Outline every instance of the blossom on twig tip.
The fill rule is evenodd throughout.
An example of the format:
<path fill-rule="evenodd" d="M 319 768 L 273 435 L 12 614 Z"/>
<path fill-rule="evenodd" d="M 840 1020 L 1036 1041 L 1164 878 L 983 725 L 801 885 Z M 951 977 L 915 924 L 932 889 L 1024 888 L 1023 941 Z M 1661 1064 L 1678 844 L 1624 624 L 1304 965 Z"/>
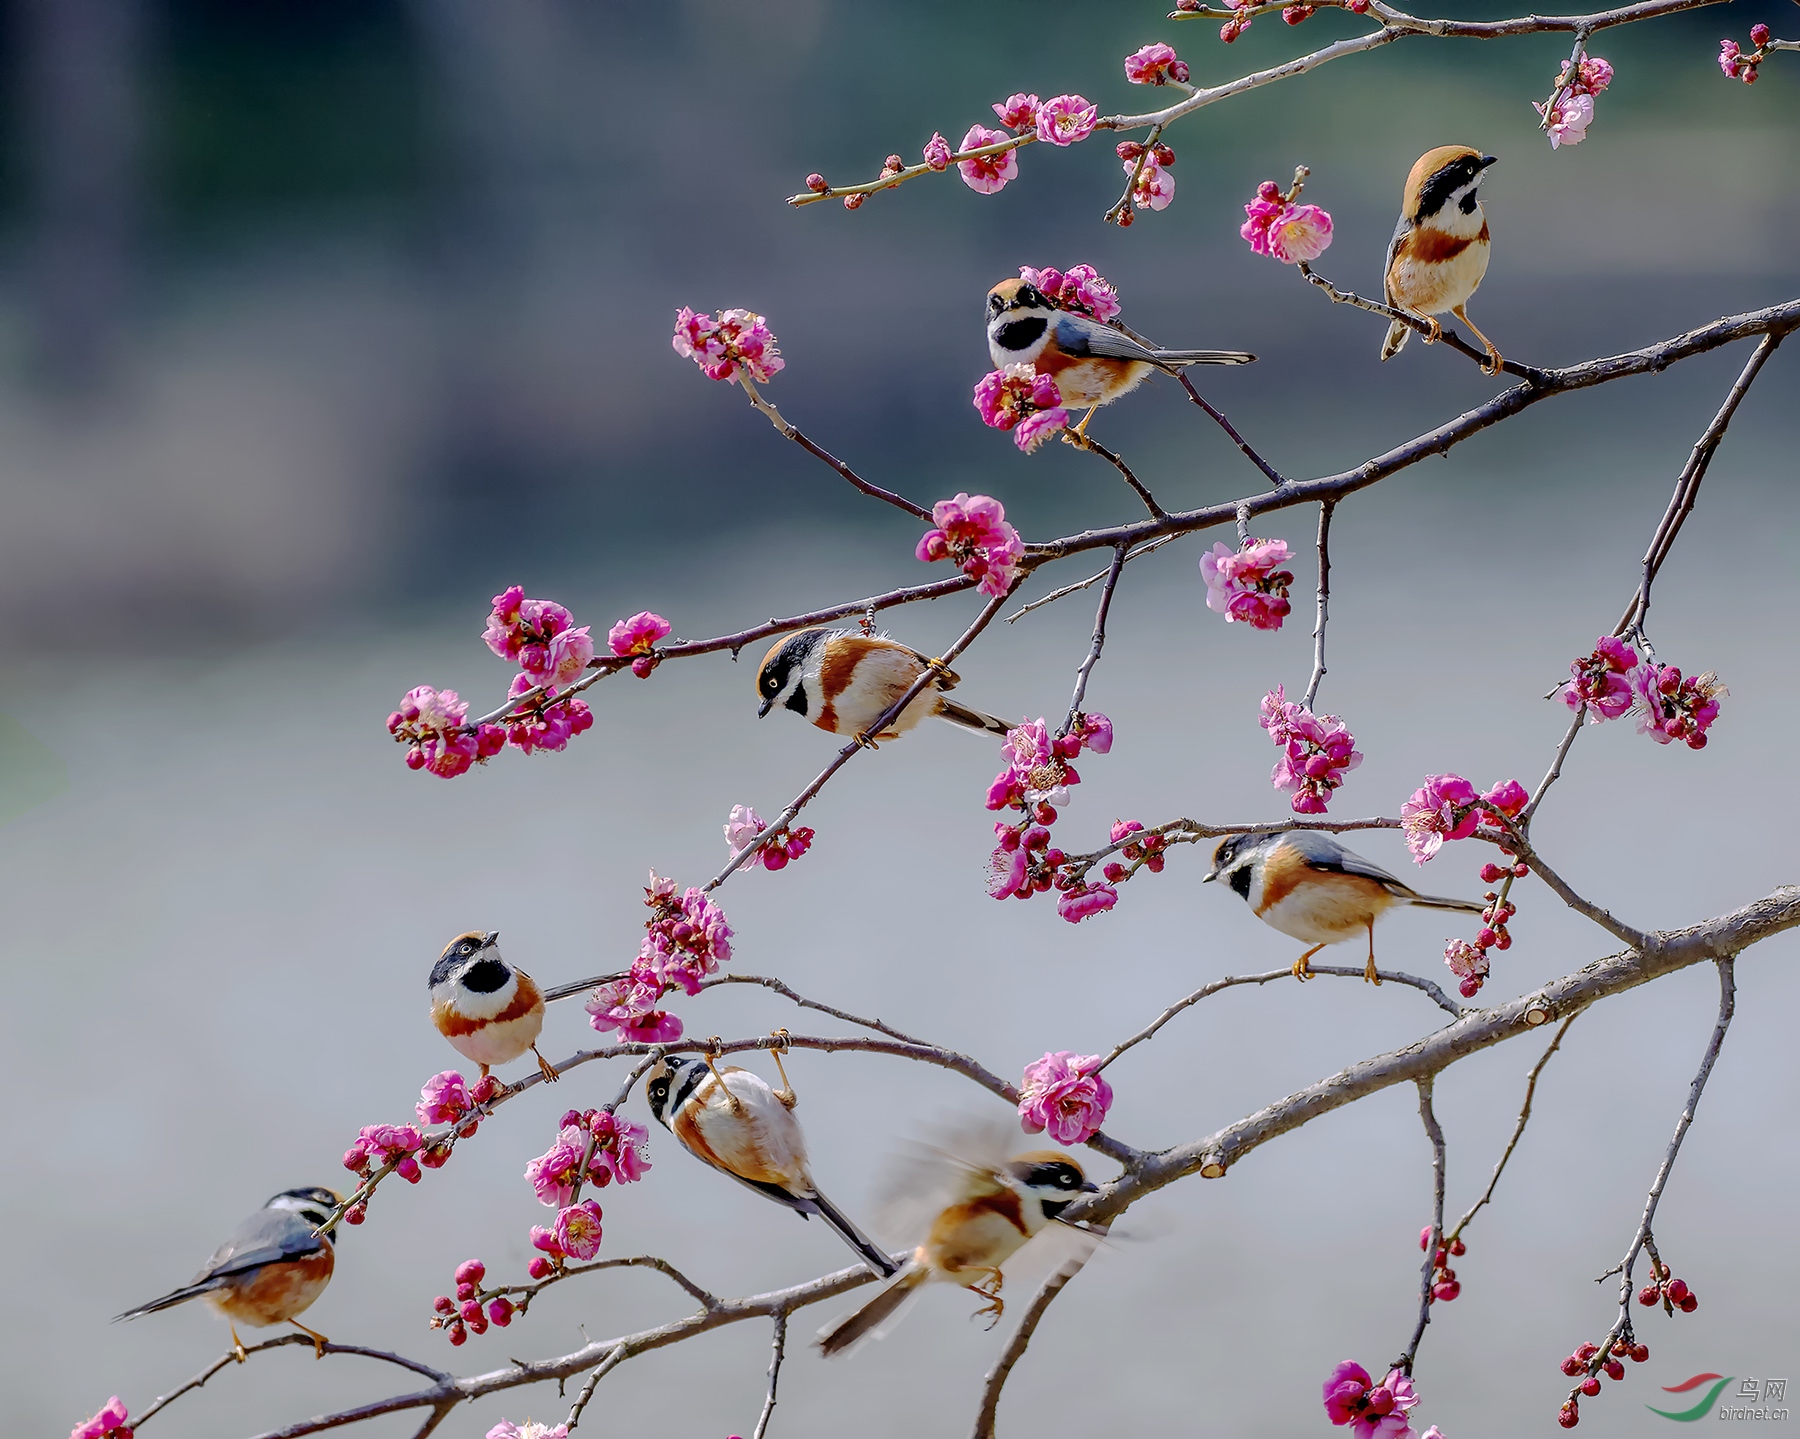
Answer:
<path fill-rule="evenodd" d="M 1336 715 L 1318 716 L 1302 705 L 1286 701 L 1284 686 L 1279 685 L 1262 700 L 1259 723 L 1285 752 L 1270 774 L 1273 787 L 1292 792 L 1291 808 L 1298 813 L 1326 813 L 1331 793 L 1342 784 L 1347 773 L 1361 764 L 1364 755 L 1354 750 L 1354 738 Z"/>
<path fill-rule="evenodd" d="M 1041 101 L 1036 94 L 1015 93 L 1002 102 L 995 102 L 992 107 L 1002 124 L 1015 131 L 1035 131 Z M 970 147 L 965 140 L 965 149 Z"/>
<path fill-rule="evenodd" d="M 1333 221 L 1328 212 L 1313 204 L 1290 204 L 1273 180 L 1259 184 L 1257 197 L 1244 206 L 1247 219 L 1240 227 L 1240 234 L 1256 254 L 1267 255 L 1289 264 L 1316 259 L 1332 243 Z"/>
<path fill-rule="evenodd" d="M 1638 654 L 1633 648 L 1614 636 L 1601 636 L 1591 654 L 1571 662 L 1571 678 L 1562 689 L 1563 700 L 1572 710 L 1587 706 L 1587 723 L 1595 725 L 1625 714 L 1633 702 L 1633 691 L 1629 676 L 1638 663 Z"/>
<path fill-rule="evenodd" d="M 70 1439 L 133 1439 L 134 1430 L 127 1424 L 128 1416 L 127 1407 L 116 1394 L 91 1418 L 72 1429 Z"/>
<path fill-rule="evenodd" d="M 507 740 L 505 731 L 494 725 L 481 725 L 472 730 L 466 724 L 468 704 L 453 690 L 437 690 L 428 685 L 414 688 L 405 695 L 400 708 L 388 716 L 387 729 L 396 740 L 409 746 L 404 762 L 412 769 L 423 769 L 439 777 L 450 778 L 463 774 L 474 764 L 497 754 Z"/>
<path fill-rule="evenodd" d="M 567 1439 L 569 1431 L 566 1424 L 558 1424 L 553 1427 L 530 1421 L 521 1426 L 504 1419 L 487 1432 L 485 1439 Z"/>
<path fill-rule="evenodd" d="M 951 558 L 966 575 L 977 580 L 980 592 L 996 598 L 1007 593 L 1018 576 L 1024 548 L 1017 530 L 1005 521 L 1004 506 L 992 497 L 959 493 L 952 498 L 935 502 L 932 515 L 935 528 L 923 534 L 915 549 L 916 556 L 925 563 Z"/>
<path fill-rule="evenodd" d="M 1662 745 L 1680 739 L 1693 749 L 1702 749 L 1708 742 L 1707 731 L 1719 714 L 1718 696 L 1729 693 L 1712 672 L 1684 678 L 1680 669 L 1651 660 L 1639 665 L 1629 678 L 1640 702 L 1638 730 Z"/>
<path fill-rule="evenodd" d="M 1175 195 L 1175 176 L 1153 155 L 1145 155 L 1140 169 L 1135 159 L 1125 161 L 1123 167 L 1128 176 L 1136 172 L 1132 185 L 1132 201 L 1137 208 L 1158 211 L 1168 208 Z"/>
<path fill-rule="evenodd" d="M 1460 981 L 1459 989 L 1464 998 L 1473 998 L 1488 975 L 1490 962 L 1486 950 L 1461 939 L 1446 940 L 1445 963 Z"/>
<path fill-rule="evenodd" d="M 496 656 L 518 664 L 531 683 L 524 688 L 543 686 L 567 686 L 583 672 L 595 653 L 589 626 L 574 627 L 571 612 L 553 601 L 525 598 L 521 586 L 515 585 L 495 597 L 482 637 Z"/>
<path fill-rule="evenodd" d="M 597 1255 L 602 1243 L 602 1210 L 596 1201 L 590 1199 L 560 1209 L 555 1222 L 554 1232 L 559 1247 L 567 1258 L 586 1261 Z"/>
<path fill-rule="evenodd" d="M 1036 115 L 1035 121 L 1037 140 L 1063 147 L 1084 140 L 1095 130 L 1097 122 L 1097 105 L 1090 104 L 1084 97 L 1076 94 L 1064 94 L 1043 102 Z"/>
<path fill-rule="evenodd" d="M 941 133 L 935 133 L 923 148 L 923 158 L 933 171 L 941 172 L 948 168 L 952 152 L 948 143 Z"/>
<path fill-rule="evenodd" d="M 983 194 L 997 193 L 1018 176 L 1016 150 L 1009 149 L 996 154 L 970 157 L 956 163 L 964 182 L 972 189 Z M 1011 139 L 1005 132 L 992 130 L 978 124 L 970 127 L 959 147 L 959 151 L 966 152 L 986 147 Z"/>
<path fill-rule="evenodd" d="M 1548 107 L 1546 130 L 1552 149 L 1579 144 L 1585 137 L 1594 115 L 1594 102 L 1591 95 L 1571 91 Z M 1540 117 L 1546 117 L 1546 105 L 1538 102 L 1530 102 Z"/>
<path fill-rule="evenodd" d="M 1276 539 L 1252 539 L 1245 547 L 1235 551 L 1223 543 L 1215 543 L 1211 551 L 1200 558 L 1199 567 L 1208 589 L 1207 606 L 1225 615 L 1227 622 L 1245 622 L 1258 629 L 1277 630 L 1292 608 L 1286 596 L 1295 576 L 1281 567 L 1291 556 L 1286 542 Z"/>
<path fill-rule="evenodd" d="M 1090 916 L 1110 910 L 1118 901 L 1118 892 L 1111 882 L 1091 882 L 1069 888 L 1060 894 L 1057 907 L 1059 916 L 1071 923 L 1078 923 Z"/>
<path fill-rule="evenodd" d="M 738 376 L 740 369 L 756 381 L 765 382 L 786 366 L 763 316 L 745 309 L 723 309 L 716 320 L 708 313 L 697 313 L 684 306 L 678 312 L 672 343 L 676 353 L 693 360 L 710 379 L 729 382 Z"/>
<path fill-rule="evenodd" d="M 1124 71 L 1129 83 L 1160 85 L 1172 80 L 1179 83 L 1187 83 L 1190 73 L 1188 65 L 1179 59 L 1175 50 L 1165 42 L 1154 42 L 1144 46 L 1124 58 Z"/>
<path fill-rule="evenodd" d="M 1066 1146 L 1084 1143 L 1101 1128 L 1114 1097 L 1112 1087 L 1098 1071 L 1100 1055 L 1077 1055 L 1070 1051 L 1047 1052 L 1042 1058 L 1026 1066 L 1020 1086 L 1018 1112 L 1023 1130 L 1028 1133 L 1047 1132 L 1056 1143 Z"/>
<path fill-rule="evenodd" d="M 1406 1416 L 1419 1402 L 1411 1381 L 1400 1369 L 1391 1369 L 1380 1385 L 1374 1384 L 1368 1372 L 1360 1365 L 1348 1360 L 1338 1364 L 1323 1386 L 1323 1402 L 1330 1422 L 1335 1425 L 1352 1425 L 1357 1439 L 1411 1439 L 1413 1432 Z"/>
<path fill-rule="evenodd" d="M 460 1072 L 452 1070 L 436 1074 L 422 1086 L 420 1100 L 415 1108 L 421 1124 L 457 1123 L 474 1107 L 465 1079 Z"/>

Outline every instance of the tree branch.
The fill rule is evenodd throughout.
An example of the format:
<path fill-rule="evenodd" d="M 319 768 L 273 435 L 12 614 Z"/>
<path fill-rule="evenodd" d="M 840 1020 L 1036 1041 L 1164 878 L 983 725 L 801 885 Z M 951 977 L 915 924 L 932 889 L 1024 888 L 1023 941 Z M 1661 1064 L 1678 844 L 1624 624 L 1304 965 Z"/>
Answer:
<path fill-rule="evenodd" d="M 1318 572 L 1316 622 L 1312 637 L 1314 641 L 1314 663 L 1302 704 L 1308 711 L 1313 708 L 1319 686 L 1326 672 L 1325 657 L 1325 635 L 1328 617 L 1330 564 L 1329 547 L 1329 531 L 1336 500 L 1327 500 L 1321 503 L 1317 541 Z"/>
<path fill-rule="evenodd" d="M 1116 550 L 1098 606 L 1090 648 L 1078 671 L 1067 717 L 1058 732 L 1059 737 L 1067 736 L 1074 727 L 1081 710 L 1089 677 L 1100 658 L 1106 637 L 1106 624 L 1111 602 L 1123 567 L 1128 557 L 1127 547 L 1121 546 Z"/>
<path fill-rule="evenodd" d="M 1013 1368 L 1024 1353 L 1049 1306 L 1085 1265 L 1088 1253 L 1080 1253 L 1070 1258 L 1043 1282 L 1005 1348 L 985 1377 L 982 1397 L 972 1431 L 973 1439 L 992 1439 L 1001 1392 Z"/>
<path fill-rule="evenodd" d="M 768 1371 L 768 1383 L 766 1397 L 751 1439 L 764 1439 L 777 1402 L 777 1390 L 780 1371 L 784 1356 L 788 1317 L 787 1310 L 778 1310 L 774 1315 L 771 1359 Z"/>
<path fill-rule="evenodd" d="M 1446 1149 L 1444 1136 L 1433 1107 L 1434 1075 L 1426 1074 L 1416 1081 L 1419 1099 L 1419 1113 L 1433 1152 L 1433 1218 L 1425 1247 L 1426 1257 L 1422 1267 L 1419 1312 L 1415 1328 L 1406 1349 L 1392 1367 L 1411 1375 L 1419 1346 L 1430 1320 L 1437 1250 L 1442 1243 L 1446 1179 Z"/>
<path fill-rule="evenodd" d="M 768 418 L 777 431 L 826 463 L 860 492 L 895 506 L 928 523 L 934 522 L 930 511 L 905 498 L 861 478 L 846 464 L 816 444 L 783 417 L 772 403 L 763 396 L 746 373 L 739 371 L 738 379 L 754 407 Z"/>

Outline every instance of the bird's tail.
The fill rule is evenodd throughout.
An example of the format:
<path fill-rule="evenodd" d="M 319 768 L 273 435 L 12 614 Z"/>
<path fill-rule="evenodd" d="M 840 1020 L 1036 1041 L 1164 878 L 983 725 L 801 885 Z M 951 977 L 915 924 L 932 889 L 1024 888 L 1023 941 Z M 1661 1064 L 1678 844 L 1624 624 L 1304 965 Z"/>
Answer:
<path fill-rule="evenodd" d="M 901 1267 L 872 1241 L 822 1194 L 815 1190 L 811 1199 L 816 1211 L 877 1274 L 884 1278 L 892 1276 Z"/>
<path fill-rule="evenodd" d="M 949 722 L 975 731 L 1004 736 L 1012 729 L 1017 727 L 1015 723 L 967 707 L 947 698 L 939 697 L 938 716 Z"/>
<path fill-rule="evenodd" d="M 128 1320 L 169 1308 L 219 1288 L 223 1281 L 216 1277 L 198 1281 L 171 1292 L 157 1299 L 116 1316 L 112 1322 Z"/>
<path fill-rule="evenodd" d="M 1480 914 L 1486 907 L 1483 903 L 1446 897 L 1412 894 L 1407 901 L 1411 905 L 1430 909 Z"/>
<path fill-rule="evenodd" d="M 1404 346 L 1411 332 L 1410 327 L 1399 321 L 1394 321 L 1390 325 L 1381 347 L 1380 358 L 1384 362 L 1398 353 Z"/>
<path fill-rule="evenodd" d="M 1221 350 L 1200 349 L 1196 350 L 1164 350 L 1156 352 L 1158 362 L 1172 369 L 1177 369 L 1196 364 L 1240 365 L 1254 362 L 1257 356 L 1246 352 Z"/>
<path fill-rule="evenodd" d="M 816 1343 L 827 1358 L 843 1353 L 895 1314 L 918 1287 L 927 1281 L 932 1271 L 927 1266 L 913 1261 L 898 1272 L 871 1298 L 859 1308 L 822 1329 Z"/>

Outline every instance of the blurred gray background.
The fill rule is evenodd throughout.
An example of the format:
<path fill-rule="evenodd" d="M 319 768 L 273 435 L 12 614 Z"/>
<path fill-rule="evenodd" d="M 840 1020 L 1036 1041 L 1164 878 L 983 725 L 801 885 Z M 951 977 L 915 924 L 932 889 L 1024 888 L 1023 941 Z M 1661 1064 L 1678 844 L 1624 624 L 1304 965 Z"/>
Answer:
<path fill-rule="evenodd" d="M 1170 343 L 1250 346 L 1263 361 L 1205 386 L 1279 468 L 1301 476 L 1352 465 L 1492 393 L 1472 363 L 1418 346 L 1378 367 L 1379 321 L 1330 305 L 1236 238 L 1243 199 L 1303 161 L 1338 227 L 1323 273 L 1372 292 L 1406 167 L 1427 146 L 1462 139 L 1503 156 L 1487 187 L 1495 259 L 1472 313 L 1510 356 L 1551 364 L 1627 347 L 1796 293 L 1798 66 L 1777 55 L 1753 91 L 1718 76 L 1716 38 L 1793 12 L 1738 5 L 1600 37 L 1619 74 L 1584 145 L 1552 155 L 1533 123 L 1567 42 L 1403 43 L 1206 111 L 1175 130 L 1177 202 L 1124 233 L 1097 223 L 1123 180 L 1106 140 L 1021 155 L 1019 182 L 986 199 L 944 176 L 841 210 L 782 206 L 809 170 L 858 179 L 941 130 L 953 141 L 1011 90 L 1080 90 L 1113 112 L 1160 98 L 1123 84 L 1119 56 L 1167 37 L 1212 81 L 1351 33 L 1345 16 L 1259 24 L 1233 48 L 1147 4 L 869 7 L 815 0 L 627 6 L 35 0 L 0 7 L 0 612 L 9 1113 L 1 1178 L 13 1297 L 0 1321 L 0 1409 L 8 1434 L 58 1434 L 118 1391 L 136 1410 L 221 1352 L 224 1328 L 199 1305 L 114 1328 L 107 1317 L 176 1285 L 273 1190 L 346 1178 L 336 1158 L 361 1124 L 409 1119 L 419 1083 L 455 1058 L 425 1022 L 424 973 L 446 937 L 482 925 L 546 983 L 627 963 L 648 866 L 696 883 L 718 867 L 731 803 L 774 813 L 831 752 L 816 730 L 753 716 L 749 663 L 718 657 L 599 687 L 595 727 L 559 756 L 512 755 L 450 784 L 405 771 L 381 724 L 403 690 L 425 681 L 494 703 L 508 676 L 477 639 L 490 595 L 515 579 L 598 626 L 648 606 L 692 638 L 919 579 L 915 524 L 859 498 L 667 348 L 677 305 L 766 312 L 790 362 L 771 395 L 821 442 L 922 502 L 968 488 L 998 495 L 1029 538 L 1132 516 L 1134 501 L 1104 465 L 1058 446 L 1027 460 L 972 415 L 981 292 L 1018 266 L 1094 262 L 1120 290 L 1128 321 Z M 1748 349 L 1547 405 L 1345 504 L 1336 524 L 1331 668 L 1319 706 L 1345 714 L 1367 756 L 1333 811 L 1392 814 L 1425 771 L 1538 781 L 1567 712 L 1538 698 L 1617 616 L 1676 472 Z M 1339 1358 L 1384 1365 L 1410 1331 L 1430 1159 L 1409 1088 L 1377 1096 L 1147 1203 L 1051 1313 L 1009 1387 L 1001 1427 L 1265 1436 L 1327 1432 L 1316 1386 Z M 856 761 L 808 813 L 819 843 L 800 864 L 726 887 L 740 968 L 968 1050 L 1008 1076 L 1047 1049 L 1103 1050 L 1205 979 L 1293 959 L 1185 850 L 1084 926 L 984 896 L 993 747 L 939 725 Z M 1569 881 L 1639 925 L 1684 925 L 1800 879 L 1777 766 L 1791 744 L 1796 356 L 1778 353 L 1744 407 L 1658 589 L 1651 627 L 1666 661 L 1720 672 L 1733 692 L 1706 752 L 1658 748 L 1619 724 L 1583 735 L 1539 837 Z M 1696 970 L 1608 1003 L 1578 1023 L 1420 1357 L 1418 1420 L 1457 1438 L 1553 1426 L 1564 1354 L 1610 1322 L 1611 1283 L 1713 1019 L 1714 977 Z M 1652 1434 L 1662 1386 L 1699 1372 L 1800 1378 L 1792 1318 L 1796 945 L 1787 935 L 1744 958 L 1738 1020 L 1664 1204 L 1657 1237 L 1702 1308 L 1640 1327 L 1653 1358 L 1583 1412 L 1595 1434 Z M 1205 610 L 1192 540 L 1132 566 L 1089 700 L 1118 724 L 1114 754 L 1091 760 L 1059 831 L 1083 848 L 1117 818 L 1279 816 L 1256 700 L 1277 681 L 1304 686 L 1309 626 L 1246 634 Z M 309 1323 L 472 1373 L 676 1316 L 683 1298 L 656 1275 L 610 1274 L 551 1293 L 525 1321 L 452 1351 L 423 1322 L 460 1258 L 516 1272 L 541 1211 L 520 1175 L 567 1104 L 598 1104 L 617 1078 L 593 1065 L 505 1114 L 418 1188 L 384 1190 Z M 1441 1019 L 1418 993 L 1326 980 L 1218 995 L 1115 1067 L 1114 1132 L 1146 1147 L 1191 1139 Z M 774 1434 L 962 1434 L 998 1346 L 948 1292 L 929 1295 L 894 1337 L 829 1367 L 794 1343 Z M 656 1142 L 646 1183 L 604 1193 L 608 1253 L 660 1252 L 723 1295 L 788 1284 L 842 1263 L 837 1243 Z M 798 1055 L 791 1066 L 822 1184 L 853 1214 L 873 1212 L 882 1160 L 924 1121 L 997 1106 L 955 1077 L 875 1057 Z M 748 1434 L 762 1397 L 767 1331 L 749 1324 L 634 1361 L 606 1380 L 589 1426 Z M 222 1374 L 150 1432 L 225 1439 L 401 1388 L 397 1372 L 292 1349 Z M 1171 507 L 1256 490 L 1260 479 L 1171 386 L 1152 385 L 1094 421 Z M 993 631 L 959 668 L 969 700 L 1003 713 L 1058 713 L 1092 624 L 1091 594 Z M 1521 1038 L 1440 1079 L 1455 1213 L 1486 1183 L 1541 1040 Z M 1531 882 L 1486 998 L 1503 999 L 1615 947 Z M 829 1031 L 766 994 L 725 991 L 682 1005 L 691 1032 Z M 1442 918 L 1401 914 L 1383 926 L 1382 962 L 1441 977 Z M 548 1387 L 453 1416 L 445 1435 L 564 1411 Z M 963 596 L 889 621 L 929 651 L 974 613 Z M 1453 845 L 1420 881 L 1475 894 L 1480 855 Z M 552 1056 L 593 1040 L 576 1005 L 548 1022 Z M 1258 527 L 1309 550 L 1311 510 Z M 1091 571 L 1085 558 L 1033 579 L 1027 598 Z M 1411 875 L 1395 836 L 1357 846 Z"/>

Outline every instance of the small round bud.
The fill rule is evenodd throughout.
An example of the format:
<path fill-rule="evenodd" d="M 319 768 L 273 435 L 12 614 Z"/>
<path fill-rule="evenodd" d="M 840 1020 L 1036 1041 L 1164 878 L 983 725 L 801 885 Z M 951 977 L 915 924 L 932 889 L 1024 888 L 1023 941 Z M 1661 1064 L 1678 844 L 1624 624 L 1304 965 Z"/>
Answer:
<path fill-rule="evenodd" d="M 1579 1422 L 1579 1410 L 1573 1400 L 1566 1401 L 1559 1412 L 1558 1419 L 1559 1425 L 1565 1429 L 1576 1427 Z"/>
<path fill-rule="evenodd" d="M 1692 1313 L 1697 1309 L 1698 1305 L 1697 1297 L 1690 1292 L 1679 1304 L 1679 1308 L 1685 1313 Z"/>
<path fill-rule="evenodd" d="M 1494 947 L 1502 951 L 1506 951 L 1511 947 L 1512 939 L 1510 935 L 1506 930 L 1502 929 L 1499 933 L 1495 943 Z"/>
<path fill-rule="evenodd" d="M 478 1335 L 485 1333 L 489 1326 L 485 1315 L 478 1311 L 475 1316 L 466 1321 L 469 1330 Z"/>
<path fill-rule="evenodd" d="M 1120 142 L 1115 148 L 1116 153 L 1121 161 L 1134 162 L 1144 153 L 1144 147 L 1136 142 L 1128 140 Z"/>
<path fill-rule="evenodd" d="M 478 1301 L 470 1298 L 460 1306 L 460 1311 L 461 1318 L 472 1326 L 474 1322 L 481 1314 L 481 1307 Z"/>
<path fill-rule="evenodd" d="M 1176 8 L 1181 11 L 1188 12 L 1199 11 L 1202 7 L 1204 0 L 1177 0 Z"/>
<path fill-rule="evenodd" d="M 476 1292 L 476 1286 L 464 1280 L 456 1285 L 456 1300 L 461 1301 L 472 1301 Z"/>
<path fill-rule="evenodd" d="M 514 1313 L 514 1306 L 508 1298 L 502 1296 L 494 1299 L 488 1306 L 487 1313 L 492 1323 L 501 1327 L 509 1326 Z"/>
<path fill-rule="evenodd" d="M 1758 23 L 1751 28 L 1750 35 L 1753 44 L 1759 49 L 1766 45 L 1771 37 L 1770 28 L 1765 24 Z"/>
<path fill-rule="evenodd" d="M 1582 1343 L 1575 1352 L 1575 1357 L 1584 1362 L 1598 1353 L 1598 1346 L 1591 1343 Z"/>
<path fill-rule="evenodd" d="M 1117 224 L 1122 228 L 1128 228 L 1135 223 L 1135 215 L 1132 209 L 1128 207 L 1120 211 L 1117 218 Z"/>
<path fill-rule="evenodd" d="M 1649 1354 L 1648 1346 L 1639 1343 L 1635 1343 L 1630 1346 L 1628 1353 L 1631 1361 L 1641 1363 L 1647 1361 Z"/>
<path fill-rule="evenodd" d="M 1427 1225 L 1421 1229 L 1419 1236 L 1419 1247 L 1423 1252 L 1427 1247 L 1431 1232 L 1431 1226 Z"/>
<path fill-rule="evenodd" d="M 528 1275 L 535 1280 L 541 1280 L 551 1275 L 554 1271 L 554 1265 L 548 1257 L 539 1254 L 531 1260 L 527 1267 Z"/>
<path fill-rule="evenodd" d="M 1436 1284 L 1433 1289 L 1433 1297 L 1447 1302 L 1455 1299 L 1460 1293 L 1461 1284 L 1455 1280 Z"/>
<path fill-rule="evenodd" d="M 1609 1351 L 1612 1355 L 1622 1358 L 1629 1352 L 1629 1344 L 1622 1338 L 1614 1340 Z"/>
<path fill-rule="evenodd" d="M 1459 1238 L 1452 1240 L 1448 1247 L 1451 1255 L 1460 1257 L 1466 1253 L 1466 1243 Z"/>
<path fill-rule="evenodd" d="M 1523 862 L 1514 865 L 1512 871 L 1514 878 L 1526 878 L 1530 873 L 1529 865 Z"/>
<path fill-rule="evenodd" d="M 1064 852 L 1058 848 L 1052 847 L 1045 851 L 1043 858 L 1044 863 L 1053 867 L 1059 866 L 1064 863 L 1066 856 Z"/>
<path fill-rule="evenodd" d="M 454 1346 L 460 1346 L 466 1342 L 468 1335 L 467 1329 L 463 1323 L 457 1322 L 448 1326 L 448 1334 L 449 1342 Z"/>
<path fill-rule="evenodd" d="M 344 1222 L 353 1226 L 362 1224 L 366 1217 L 366 1202 L 360 1202 L 349 1207 L 343 1215 Z"/>
<path fill-rule="evenodd" d="M 433 1308 L 435 1312 L 442 1314 L 452 1314 L 456 1312 L 456 1306 L 453 1300 L 447 1295 L 437 1295 L 433 1301 Z"/>
<path fill-rule="evenodd" d="M 1186 84 L 1189 80 L 1191 72 L 1187 62 L 1177 59 L 1169 64 L 1168 71 L 1170 78 L 1179 83 Z"/>
<path fill-rule="evenodd" d="M 469 1259 L 459 1264 L 454 1272 L 454 1279 L 459 1286 L 465 1284 L 479 1286 L 485 1278 L 486 1271 L 484 1263 L 477 1259 Z"/>
<path fill-rule="evenodd" d="M 1655 1305 L 1660 1300 L 1660 1289 L 1655 1284 L 1649 1284 L 1640 1289 L 1637 1302 L 1646 1307 Z"/>
<path fill-rule="evenodd" d="M 821 174 L 815 172 L 807 176 L 805 182 L 807 190 L 820 194 L 826 193 L 829 189 L 829 185 Z"/>
<path fill-rule="evenodd" d="M 1573 1377 L 1579 1374 L 1583 1367 L 1581 1361 L 1571 1354 L 1561 1364 L 1561 1370 L 1566 1376 Z"/>
<path fill-rule="evenodd" d="M 1617 1359 L 1609 1359 L 1605 1364 L 1604 1369 L 1608 1377 L 1616 1381 L 1622 1380 L 1625 1372 L 1623 1364 Z"/>
<path fill-rule="evenodd" d="M 1664 1287 L 1665 1292 L 1671 1303 L 1678 1305 L 1683 1303 L 1690 1293 L 1689 1287 L 1685 1281 L 1677 1278 L 1669 1281 Z"/>
<path fill-rule="evenodd" d="M 1152 154 L 1159 165 L 1166 167 L 1172 167 L 1176 161 L 1175 152 L 1168 145 L 1159 143 L 1152 148 Z"/>
<path fill-rule="evenodd" d="M 1473 977 L 1462 979 L 1459 985 L 1459 990 L 1464 998 L 1473 998 L 1479 991 L 1481 987 L 1481 982 Z"/>
<path fill-rule="evenodd" d="M 1591 1376 L 1583 1381 L 1580 1386 L 1581 1392 L 1590 1397 L 1598 1395 L 1602 1387 L 1598 1378 Z"/>
<path fill-rule="evenodd" d="M 1116 862 L 1111 862 L 1104 866 L 1103 875 L 1108 882 L 1115 884 L 1126 878 L 1128 871 L 1124 865 Z"/>
<path fill-rule="evenodd" d="M 1496 944 L 1498 937 L 1497 933 L 1491 928 L 1484 927 L 1477 935 L 1475 941 L 1476 945 L 1481 948 L 1489 948 Z"/>
<path fill-rule="evenodd" d="M 347 1150 L 343 1157 L 343 1166 L 350 1171 L 360 1173 L 366 1171 L 368 1164 L 368 1153 L 358 1145 Z"/>
<path fill-rule="evenodd" d="M 1479 873 L 1479 877 L 1483 882 L 1491 884 L 1496 882 L 1502 878 L 1503 872 L 1499 867 L 1491 863 L 1485 863 Z"/>
<path fill-rule="evenodd" d="M 1047 803 L 1039 803 L 1035 808 L 1034 817 L 1040 825 L 1052 825 L 1058 817 L 1058 812 L 1053 806 Z"/>
<path fill-rule="evenodd" d="M 897 173 L 906 167 L 906 161 L 898 154 L 889 154 L 884 163 L 884 168 Z"/>
<path fill-rule="evenodd" d="M 843 202 L 845 210 L 853 211 L 861 207 L 867 198 L 865 194 L 858 193 L 845 196 Z"/>

